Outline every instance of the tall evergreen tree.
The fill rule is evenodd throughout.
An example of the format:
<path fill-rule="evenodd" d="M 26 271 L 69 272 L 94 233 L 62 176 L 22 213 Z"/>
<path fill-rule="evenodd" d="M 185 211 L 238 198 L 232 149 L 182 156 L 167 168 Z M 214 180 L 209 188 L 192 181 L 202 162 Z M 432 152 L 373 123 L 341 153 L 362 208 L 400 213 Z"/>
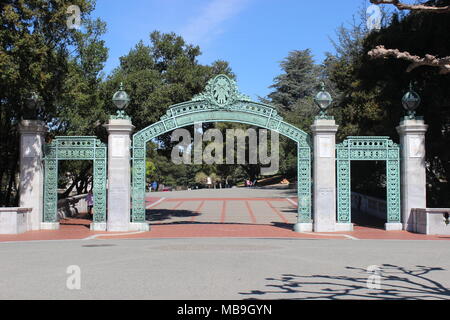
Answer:
<path fill-rule="evenodd" d="M 314 64 L 313 58 L 310 49 L 298 50 L 290 52 L 288 56 L 281 62 L 280 66 L 283 71 L 283 73 L 274 79 L 274 84 L 270 88 L 275 90 L 268 95 L 269 102 L 276 106 L 282 111 L 291 111 L 295 108 L 299 101 L 312 96 L 317 88 L 318 80 L 320 71 L 319 67 Z"/>

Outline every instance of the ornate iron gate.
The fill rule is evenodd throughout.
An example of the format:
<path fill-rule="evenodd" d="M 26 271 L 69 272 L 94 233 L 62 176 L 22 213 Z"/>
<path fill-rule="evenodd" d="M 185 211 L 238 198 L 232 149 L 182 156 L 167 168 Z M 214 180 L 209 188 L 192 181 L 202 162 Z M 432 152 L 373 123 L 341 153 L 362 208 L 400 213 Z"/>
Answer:
<path fill-rule="evenodd" d="M 218 122 L 234 122 L 253 125 L 278 132 L 298 143 L 298 221 L 302 223 L 311 223 L 311 144 L 309 135 L 296 127 L 284 122 L 282 117 L 271 106 L 255 102 L 248 97 L 240 93 L 235 82 L 224 75 L 219 75 L 208 82 L 205 91 L 188 102 L 175 105 L 170 108 L 160 121 L 133 135 L 132 218 L 133 222 L 144 222 L 146 218 L 145 198 L 146 148 L 147 142 L 165 133 L 197 123 Z"/>
<path fill-rule="evenodd" d="M 57 222 L 57 204 L 58 198 L 57 194 L 58 174 L 58 160 L 93 160 L 93 171 L 94 179 L 93 184 L 94 206 L 94 222 L 106 222 L 106 187 L 107 165 L 107 146 L 95 137 L 56 137 L 51 144 L 46 145 L 44 163 L 45 168 L 44 189 L 44 222 Z"/>
<path fill-rule="evenodd" d="M 337 183 L 338 205 L 338 215 L 337 219 L 339 223 L 351 223 L 351 161 L 386 161 L 387 208 L 387 223 L 401 223 L 400 190 L 400 147 L 387 137 L 375 137 L 350 137 L 337 146 Z"/>

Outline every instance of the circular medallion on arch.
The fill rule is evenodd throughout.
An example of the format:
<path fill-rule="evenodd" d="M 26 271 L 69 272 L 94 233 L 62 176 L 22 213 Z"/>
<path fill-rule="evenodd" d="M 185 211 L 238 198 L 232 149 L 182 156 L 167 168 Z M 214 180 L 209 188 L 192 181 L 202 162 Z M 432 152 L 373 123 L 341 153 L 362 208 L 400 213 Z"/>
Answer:
<path fill-rule="evenodd" d="M 223 107 L 233 102 L 234 101 L 231 101 L 233 91 L 233 87 L 229 78 L 226 77 L 221 75 L 215 78 L 213 83 L 212 90 L 212 96 L 214 100 L 215 103 L 221 107 Z"/>

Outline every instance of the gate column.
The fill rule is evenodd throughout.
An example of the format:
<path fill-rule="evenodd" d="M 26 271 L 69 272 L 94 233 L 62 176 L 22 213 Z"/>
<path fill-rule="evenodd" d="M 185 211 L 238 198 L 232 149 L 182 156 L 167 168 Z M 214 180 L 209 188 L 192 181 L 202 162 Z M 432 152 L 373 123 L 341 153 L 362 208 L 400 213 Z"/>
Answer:
<path fill-rule="evenodd" d="M 31 217 L 27 222 L 29 230 L 41 230 L 43 219 L 44 173 L 43 162 L 43 148 L 45 141 L 45 136 L 47 129 L 44 122 L 36 120 L 22 120 L 19 126 L 20 138 L 20 207 L 27 208 L 32 208 Z"/>
<path fill-rule="evenodd" d="M 115 117 L 111 117 L 108 124 L 105 126 L 108 132 L 108 183 L 107 216 L 107 231 L 122 232 L 131 230 L 130 215 L 131 184 L 130 153 L 131 141 L 130 136 L 134 128 L 129 118 L 119 119 Z"/>
<path fill-rule="evenodd" d="M 425 157 L 426 153 L 425 142 L 425 135 L 429 126 L 425 124 L 424 120 L 414 119 L 405 119 L 400 124 L 397 130 L 400 136 L 401 144 L 401 181 L 402 215 L 403 229 L 412 232 L 414 227 L 411 214 L 411 210 L 417 208 L 427 208 L 426 197 L 426 174 Z"/>
<path fill-rule="evenodd" d="M 313 219 L 315 232 L 334 232 L 336 228 L 336 137 L 338 126 L 333 119 L 327 119 L 317 118 L 311 128 L 313 133 L 314 149 L 313 179 L 314 191 L 313 202 L 314 214 Z"/>

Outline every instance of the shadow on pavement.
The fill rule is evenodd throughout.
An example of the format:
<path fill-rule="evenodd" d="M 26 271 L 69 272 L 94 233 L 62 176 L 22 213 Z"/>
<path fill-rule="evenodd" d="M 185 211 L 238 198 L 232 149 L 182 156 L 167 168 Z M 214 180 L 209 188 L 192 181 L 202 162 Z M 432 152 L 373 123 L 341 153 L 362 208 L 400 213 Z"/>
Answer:
<path fill-rule="evenodd" d="M 196 217 L 200 215 L 199 213 L 193 211 L 187 210 L 175 210 L 161 209 L 157 209 L 155 210 L 148 210 L 146 211 L 146 215 L 147 221 L 152 222 L 159 222 L 163 221 L 168 220 L 174 217 L 181 218 L 187 218 Z"/>
<path fill-rule="evenodd" d="M 198 217 L 202 215 L 194 211 L 186 210 L 152 209 L 154 210 L 146 210 L 146 220 L 151 223 L 155 224 L 164 225 L 217 225 L 268 225 L 272 226 L 276 228 L 285 229 L 291 231 L 293 230 L 293 224 L 280 222 L 271 222 L 271 224 L 256 224 L 241 222 L 225 222 L 193 221 L 185 220 L 187 221 L 181 221 L 163 222 L 175 217 L 180 218 L 187 218 Z"/>
<path fill-rule="evenodd" d="M 348 276 L 316 275 L 304 276 L 288 274 L 284 274 L 277 278 L 266 278 L 266 290 L 255 290 L 248 292 L 238 293 L 249 299 L 270 299 L 274 295 L 279 299 L 325 300 L 356 299 L 411 300 L 420 300 L 433 299 L 446 300 L 450 299 L 450 290 L 432 278 L 430 274 L 446 270 L 440 267 L 428 267 L 419 265 L 412 268 L 407 268 L 389 264 L 379 265 L 380 289 L 368 289 L 368 281 L 372 282 L 374 273 L 368 272 L 365 268 L 350 267 L 346 269 L 356 271 L 357 276 Z"/>

